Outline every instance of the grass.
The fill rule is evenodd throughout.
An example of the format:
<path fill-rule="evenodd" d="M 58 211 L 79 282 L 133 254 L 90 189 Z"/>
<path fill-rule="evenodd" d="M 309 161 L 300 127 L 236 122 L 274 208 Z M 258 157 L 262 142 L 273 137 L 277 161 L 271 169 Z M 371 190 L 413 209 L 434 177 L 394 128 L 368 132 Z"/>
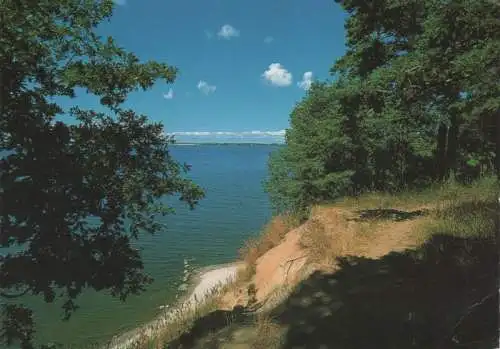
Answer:
<path fill-rule="evenodd" d="M 254 340 L 250 344 L 250 348 L 255 349 L 276 349 L 280 348 L 282 344 L 283 328 L 278 325 L 268 314 L 257 314 L 254 326 L 256 331 L 256 335 Z"/>
<path fill-rule="evenodd" d="M 266 298 L 264 302 L 258 305 L 255 309 L 255 313 L 260 314 L 267 314 L 274 309 L 278 305 L 282 304 L 289 296 L 293 291 L 296 285 L 291 283 L 285 283 L 275 287 L 269 294 Z M 308 264 L 309 268 L 305 268 L 301 270 L 296 280 L 297 283 L 304 280 L 314 271 L 316 267 L 312 264 Z"/>
<path fill-rule="evenodd" d="M 275 216 L 265 227 L 259 237 L 249 239 L 240 251 L 240 259 L 244 261 L 247 267 L 240 276 L 243 279 L 250 280 L 255 273 L 255 266 L 258 259 L 267 252 L 279 244 L 290 230 L 298 225 L 298 220 L 292 216 Z"/>
<path fill-rule="evenodd" d="M 135 344 L 134 349 L 164 348 L 168 348 L 167 344 L 173 341 L 191 330 L 196 321 L 219 309 L 221 297 L 227 293 L 248 284 L 255 272 L 255 266 L 258 259 L 268 251 L 279 244 L 289 231 L 298 225 L 298 220 L 291 216 L 276 216 L 265 227 L 259 237 L 253 239 L 249 239 L 245 245 L 240 251 L 240 258 L 245 263 L 245 267 L 240 269 L 234 282 L 228 284 L 221 288 L 214 289 L 211 295 L 206 298 L 206 302 L 202 303 L 194 309 L 179 309 L 178 314 L 175 320 L 160 330 L 159 328 L 153 339 L 143 334 L 140 340 Z M 269 329 L 270 324 L 266 322 L 264 317 L 259 316 L 255 325 L 258 331 L 263 332 L 260 334 L 266 334 Z M 232 320 L 228 319 L 228 326 Z M 273 341 L 272 338 L 267 341 Z M 260 345 L 260 342 L 254 345 Z"/>
<path fill-rule="evenodd" d="M 494 178 L 486 178 L 466 186 L 453 182 L 419 191 L 403 192 L 393 195 L 382 193 L 371 193 L 355 198 L 345 198 L 337 203 L 328 205 L 354 212 L 366 210 L 387 210 L 391 209 L 406 210 L 427 209 L 431 212 L 419 221 L 423 223 L 409 233 L 422 245 L 436 236 L 444 235 L 459 238 L 493 238 L 495 227 L 496 201 L 500 189 Z M 267 252 L 281 243 L 288 232 L 299 224 L 293 217 L 279 216 L 273 218 L 257 238 L 250 239 L 240 251 L 240 257 L 246 267 L 241 269 L 234 283 L 215 289 L 205 302 L 192 309 L 179 309 L 177 319 L 163 328 L 157 329 L 155 338 L 144 337 L 133 349 L 169 348 L 168 344 L 190 331 L 198 320 L 219 309 L 221 296 L 232 290 L 250 285 L 255 272 L 257 260 Z M 311 218 L 304 224 L 299 246 L 308 252 L 310 265 L 332 263 L 337 257 L 342 256 L 348 251 L 354 251 L 360 243 L 377 244 L 378 240 L 370 238 L 373 232 L 391 228 L 391 219 L 376 217 L 372 219 L 358 221 L 351 223 L 344 219 L 335 227 L 327 226 L 319 219 Z M 256 320 L 252 325 L 257 334 L 250 344 L 250 348 L 281 348 L 283 329 L 267 314 L 267 310 L 256 314 Z M 270 309 L 291 294 L 292 290 L 290 284 L 287 289 L 277 287 L 269 298 L 275 298 L 266 309 Z M 231 324 L 232 320 L 229 316 L 226 323 Z"/>
<path fill-rule="evenodd" d="M 219 308 L 218 297 L 221 291 L 215 292 L 207 297 L 206 301 L 197 306 L 193 309 L 180 309 L 178 319 L 161 330 L 158 337 L 148 341 L 157 345 L 157 346 L 171 341 L 177 338 L 192 328 L 196 320 Z"/>
<path fill-rule="evenodd" d="M 376 208 L 381 209 L 395 208 L 406 209 L 411 209 L 418 207 L 431 205 L 437 202 L 462 200 L 468 200 L 473 198 L 483 200 L 491 197 L 498 189 L 497 179 L 493 177 L 486 177 L 467 185 L 463 185 L 451 180 L 443 184 L 435 184 L 421 190 L 416 190 L 404 191 L 393 194 L 378 192 L 367 193 L 358 197 L 345 197 L 336 202 L 329 204 L 331 206 L 335 206 L 350 209 L 372 209 Z"/>
<path fill-rule="evenodd" d="M 326 230 L 324 225 L 320 220 L 312 219 L 307 222 L 299 242 L 302 248 L 308 251 L 308 260 L 313 263 L 319 263 L 326 260 L 328 261 L 333 258 L 338 254 L 339 245 Z"/>
<path fill-rule="evenodd" d="M 494 237 L 497 210 L 497 206 L 496 202 L 500 193 L 499 183 L 493 178 L 486 178 L 466 186 L 451 182 L 441 187 L 435 194 L 434 205 L 430 218 L 422 228 L 420 233 L 427 239 L 437 235 L 445 235 L 460 238 L 477 238 L 486 239 Z"/>
<path fill-rule="evenodd" d="M 495 298 L 497 291 L 495 273 L 498 261 L 495 237 L 498 207 L 496 202 L 500 191 L 494 180 L 487 178 L 467 186 L 449 183 L 433 192 L 422 193 L 420 199 L 413 206 L 408 200 L 409 194 L 391 197 L 382 194 L 378 201 L 374 195 L 359 198 L 356 204 L 349 203 L 354 210 L 398 207 L 414 210 L 424 205 L 430 208 L 431 213 L 418 219 L 423 222 L 411 235 L 417 234 L 423 244 L 400 251 L 393 251 L 380 257 L 346 256 L 339 259 L 339 268 L 333 273 L 318 273 L 299 285 L 287 300 L 282 313 L 277 312 L 283 323 L 289 326 L 283 347 L 326 347 L 334 349 L 361 347 L 394 348 L 490 348 L 498 344 L 498 316 Z M 395 224 L 389 222 L 380 227 L 388 230 L 397 228 Z M 399 226 L 411 226 L 413 222 L 400 221 Z"/>
<path fill-rule="evenodd" d="M 173 312 L 174 318 L 165 325 L 158 324 L 152 328 L 152 335 L 147 333 L 148 332 L 145 328 L 140 331 L 139 338 L 128 348 L 139 349 L 163 349 L 168 348 L 167 343 L 169 343 L 192 329 L 196 321 L 217 310 L 220 308 L 220 301 L 222 297 L 232 285 L 230 282 L 229 284 L 216 286 L 210 291 L 202 301 L 196 302 L 195 306 L 183 304 L 174 309 L 168 310 L 165 312 Z"/>
<path fill-rule="evenodd" d="M 435 218 L 430 223 L 427 228 L 429 235 L 444 234 L 461 238 L 468 238 L 472 237 L 479 238 L 487 238 L 492 237 L 495 231 L 495 222 L 496 206 L 493 200 L 485 200 L 474 199 L 466 201 L 458 201 L 455 203 L 448 203 L 440 207 L 435 213 Z"/>

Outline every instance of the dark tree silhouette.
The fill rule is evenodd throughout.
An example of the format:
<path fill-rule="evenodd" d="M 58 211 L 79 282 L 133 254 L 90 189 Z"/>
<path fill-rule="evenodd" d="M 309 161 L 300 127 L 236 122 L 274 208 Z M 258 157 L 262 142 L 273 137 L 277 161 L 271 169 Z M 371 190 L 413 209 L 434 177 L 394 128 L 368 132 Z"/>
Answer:
<path fill-rule="evenodd" d="M 19 342 L 23 348 L 31 348 L 34 326 L 31 311 L 11 299 L 27 294 L 40 295 L 49 303 L 57 297 L 65 297 L 64 309 L 67 318 L 76 308 L 75 299 L 87 286 L 96 290 L 110 290 L 112 294 L 124 300 L 130 294 L 140 292 L 151 279 L 143 273 L 143 266 L 139 252 L 130 243 L 143 232 L 153 233 L 161 230 L 154 215 L 168 213 L 170 208 L 160 204 L 158 199 L 167 195 L 175 195 L 192 207 L 204 196 L 202 190 L 182 175 L 189 168 L 175 161 L 167 149 L 173 140 L 165 135 L 161 124 L 148 123 L 147 117 L 121 107 L 130 92 L 149 89 L 157 79 L 172 83 L 176 75 L 176 68 L 153 61 L 141 63 L 139 58 L 119 47 L 111 37 L 100 38 L 95 27 L 112 16 L 114 1 L 40 0 L 3 0 L 0 6 L 0 189 L 0 245 L 7 252 L 0 256 L 0 295 L 10 300 L 3 307 L 2 335 L 7 343 Z M 74 107 L 67 111 L 53 101 L 53 97 L 75 98 L 77 91 L 86 91 L 98 97 L 106 113 Z M 73 116 L 74 123 L 58 122 L 58 115 Z"/>

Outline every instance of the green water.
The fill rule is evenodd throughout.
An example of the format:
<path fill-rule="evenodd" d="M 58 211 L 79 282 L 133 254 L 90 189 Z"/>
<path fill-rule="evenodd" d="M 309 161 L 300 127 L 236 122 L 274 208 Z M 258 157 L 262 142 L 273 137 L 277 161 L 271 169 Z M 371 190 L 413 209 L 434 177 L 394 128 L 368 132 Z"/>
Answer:
<path fill-rule="evenodd" d="M 263 191 L 261 184 L 267 172 L 266 163 L 269 153 L 277 147 L 272 145 L 208 145 L 184 146 L 179 145 L 171 149 L 176 158 L 193 166 L 190 176 L 206 189 L 207 196 L 193 212 L 184 207 L 177 207 L 177 215 L 165 217 L 166 231 L 154 236 L 143 236 L 138 244 L 142 249 L 147 272 L 156 279 L 141 296 L 130 296 L 125 304 L 104 294 L 87 291 L 77 300 L 81 307 L 68 322 L 61 322 L 62 312 L 60 307 L 54 304 L 46 304 L 39 300 L 26 299 L 26 303 L 34 308 L 38 326 L 37 341 L 41 343 L 54 342 L 75 348 L 87 347 L 95 343 L 107 341 L 113 336 L 136 327 L 152 319 L 160 312 L 159 306 L 174 302 L 182 292 L 179 288 L 181 286 L 185 258 L 196 267 L 202 267 L 234 261 L 237 256 L 238 249 L 249 236 L 256 234 L 271 216 L 270 208 L 267 196 Z"/>

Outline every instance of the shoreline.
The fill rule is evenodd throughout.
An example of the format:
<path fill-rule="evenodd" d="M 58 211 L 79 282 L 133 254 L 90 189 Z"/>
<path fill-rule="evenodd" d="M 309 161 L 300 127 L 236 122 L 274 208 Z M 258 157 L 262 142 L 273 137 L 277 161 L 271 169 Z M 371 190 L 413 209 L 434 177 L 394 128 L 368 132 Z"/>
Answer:
<path fill-rule="evenodd" d="M 103 349 L 129 349 L 140 339 L 144 336 L 148 338 L 154 337 L 159 331 L 170 323 L 176 320 L 184 312 L 192 310 L 202 303 L 216 290 L 230 283 L 236 278 L 238 270 L 241 266 L 241 262 L 228 263 L 208 266 L 195 270 L 188 283 L 188 288 L 178 300 L 172 304 L 161 305 L 162 313 L 152 320 L 136 328 L 117 335 L 100 347 Z"/>
<path fill-rule="evenodd" d="M 202 267 L 193 270 L 188 282 L 188 287 L 177 300 L 174 305 L 185 303 L 190 297 L 192 297 L 196 290 L 200 285 L 204 279 L 211 276 L 213 271 L 229 270 L 231 268 L 242 266 L 242 262 L 229 262 L 227 263 L 219 264 Z M 230 279 L 223 282 L 225 284 L 229 283 Z M 214 286 L 219 286 L 218 284 Z"/>

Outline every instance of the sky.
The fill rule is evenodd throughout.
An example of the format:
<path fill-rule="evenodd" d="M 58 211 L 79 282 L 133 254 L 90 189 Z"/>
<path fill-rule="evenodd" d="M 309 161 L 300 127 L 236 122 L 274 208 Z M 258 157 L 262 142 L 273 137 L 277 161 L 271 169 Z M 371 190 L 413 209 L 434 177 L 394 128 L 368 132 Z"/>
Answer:
<path fill-rule="evenodd" d="M 334 0 L 257 0 L 251 1 L 227 0 L 115 0 L 116 8 L 112 19 L 99 28 L 100 34 L 113 36 L 119 45 L 136 54 L 142 60 L 153 59 L 176 66 L 180 71 L 174 84 L 159 82 L 150 90 L 131 94 L 126 105 L 164 124 L 166 132 L 175 134 L 177 140 L 190 142 L 237 141 L 280 142 L 289 123 L 289 115 L 296 103 L 304 97 L 311 81 L 330 79 L 329 71 L 335 60 L 345 53 L 344 22 L 346 15 Z M 86 102 L 84 96 L 78 100 Z"/>

